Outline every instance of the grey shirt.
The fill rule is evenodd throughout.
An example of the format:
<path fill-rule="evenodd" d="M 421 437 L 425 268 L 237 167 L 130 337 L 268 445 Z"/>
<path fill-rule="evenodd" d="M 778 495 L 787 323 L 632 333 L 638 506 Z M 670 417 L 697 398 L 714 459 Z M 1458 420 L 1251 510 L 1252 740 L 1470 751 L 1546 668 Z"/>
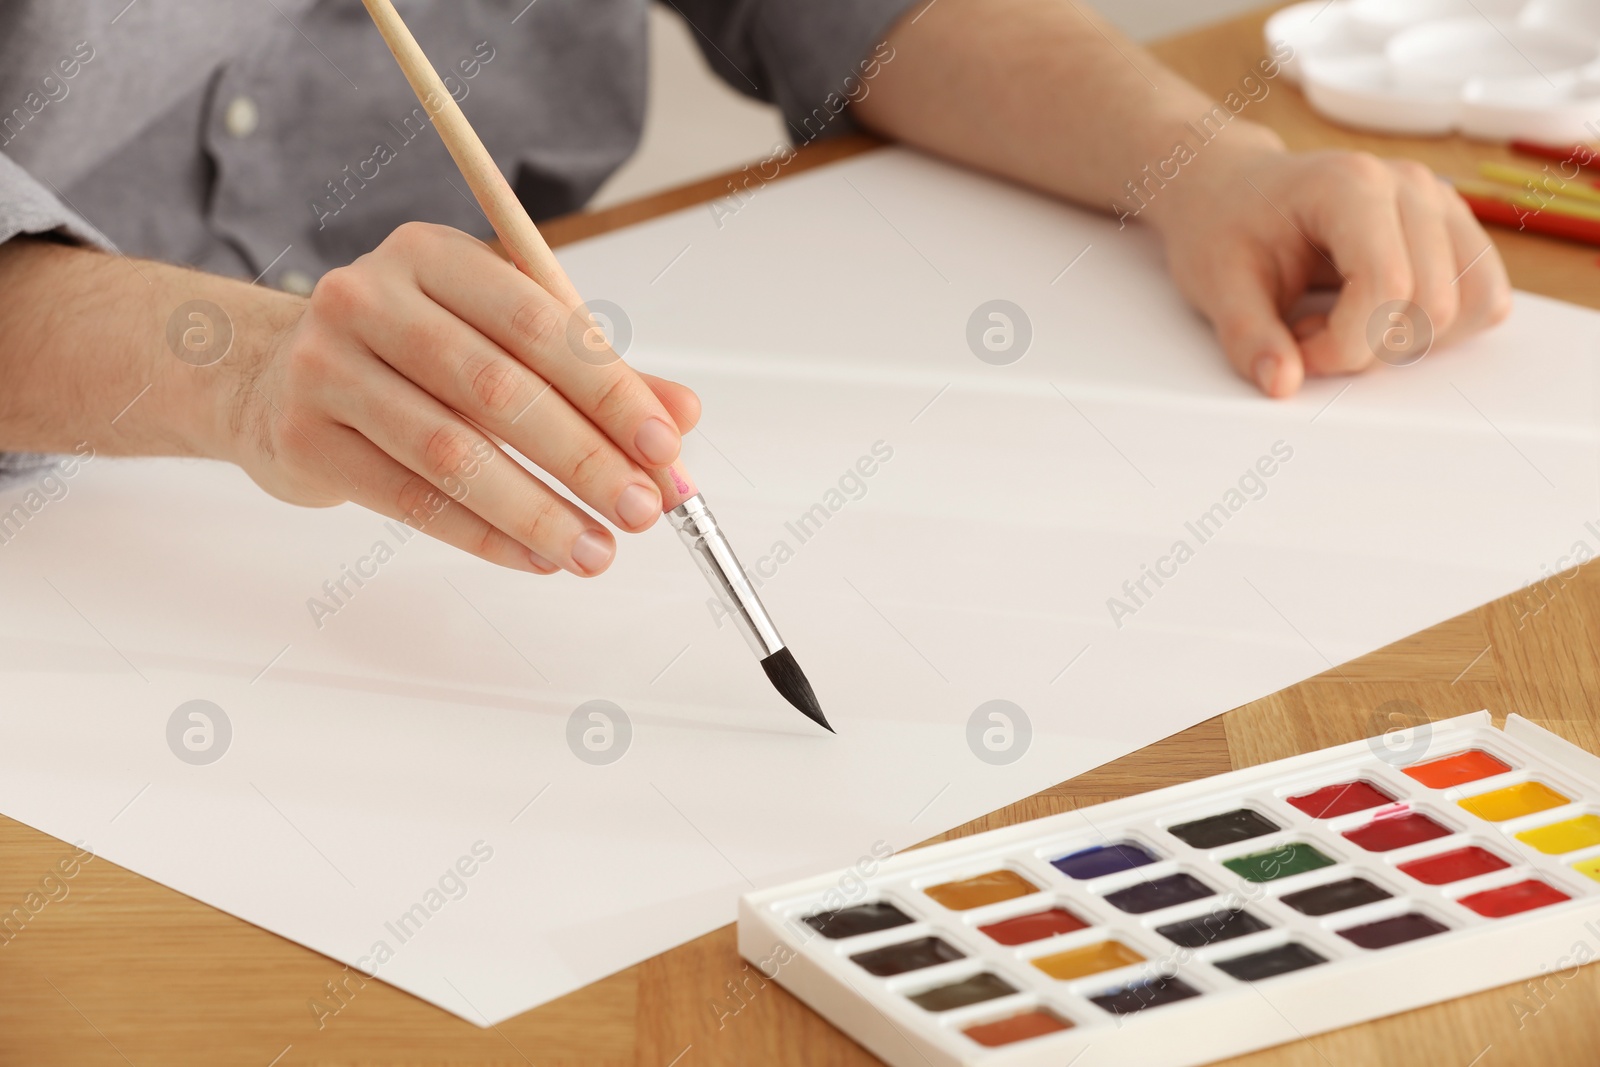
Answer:
<path fill-rule="evenodd" d="M 405 220 L 430 220 L 488 237 L 488 227 L 358 0 L 5 0 L 0 3 L 0 242 L 22 233 L 54 233 L 122 251 L 303 290 L 325 271 L 365 253 Z M 646 108 L 647 0 L 397 0 L 397 6 L 535 219 L 579 208 L 637 146 Z M 690 23 L 712 68 L 738 90 L 781 107 L 796 143 L 840 133 L 851 121 L 843 107 L 893 22 L 913 0 L 665 0 Z"/>

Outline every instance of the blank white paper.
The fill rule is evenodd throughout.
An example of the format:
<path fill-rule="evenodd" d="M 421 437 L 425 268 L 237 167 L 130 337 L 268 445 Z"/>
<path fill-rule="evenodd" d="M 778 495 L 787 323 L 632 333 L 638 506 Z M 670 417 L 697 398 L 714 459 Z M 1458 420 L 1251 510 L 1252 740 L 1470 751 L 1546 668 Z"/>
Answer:
<path fill-rule="evenodd" d="M 213 462 L 92 460 L 40 497 L 8 489 L 0 513 L 22 506 L 2 545 L 0 812 L 356 967 L 483 1026 L 507 1018 L 733 920 L 741 892 L 901 848 L 1497 597 L 1600 549 L 1594 362 L 1600 315 L 1523 293 L 1506 325 L 1460 348 L 1269 402 L 1236 378 L 1169 282 L 1150 234 L 899 150 L 884 150 L 756 190 L 736 211 L 698 207 L 562 251 L 580 291 L 626 309 L 634 364 L 691 383 L 706 403 L 686 457 L 840 734 L 828 737 L 778 699 L 731 623 L 718 626 L 703 581 L 666 524 L 624 542 L 615 566 L 598 581 L 504 573 L 352 506 L 306 511 L 272 501 L 236 470 Z M 965 336 L 974 308 L 998 298 L 1023 308 L 1033 335 L 1024 357 L 1005 366 L 980 361 Z M 590 700 L 609 700 L 627 713 L 632 738 L 620 760 L 593 766 L 568 748 L 569 716 Z M 197 698 L 223 708 L 232 734 L 216 762 L 192 765 L 168 748 L 168 719 Z M 969 746 L 969 718 L 992 699 L 1021 707 L 1033 734 L 1014 763 L 986 763 Z M 357 564 L 371 575 L 330 614 L 307 605 Z M 1156 566 L 1168 574 L 1134 603 L 1123 589 Z M 1278 449 L 1271 477 L 1245 479 Z"/>

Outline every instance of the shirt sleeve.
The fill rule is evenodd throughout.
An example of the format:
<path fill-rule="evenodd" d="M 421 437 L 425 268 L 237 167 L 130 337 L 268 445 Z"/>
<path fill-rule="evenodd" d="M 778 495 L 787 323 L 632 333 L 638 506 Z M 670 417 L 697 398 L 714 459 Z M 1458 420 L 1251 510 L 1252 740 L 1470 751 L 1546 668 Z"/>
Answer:
<path fill-rule="evenodd" d="M 688 22 L 710 66 L 724 81 L 745 94 L 778 105 L 798 144 L 855 129 L 845 105 L 870 91 L 870 81 L 893 54 L 885 39 L 891 26 L 917 0 L 663 0 Z"/>
<path fill-rule="evenodd" d="M 0 244 L 20 235 L 55 234 L 79 243 L 109 251 L 113 247 L 108 239 L 55 195 L 48 186 L 33 177 L 4 153 L 0 151 Z"/>

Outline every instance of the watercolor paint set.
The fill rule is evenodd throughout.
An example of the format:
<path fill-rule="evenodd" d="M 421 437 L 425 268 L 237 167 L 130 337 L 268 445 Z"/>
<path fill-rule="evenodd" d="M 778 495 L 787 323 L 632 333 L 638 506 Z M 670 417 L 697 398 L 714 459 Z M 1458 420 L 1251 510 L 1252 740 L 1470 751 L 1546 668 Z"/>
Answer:
<path fill-rule="evenodd" d="M 1515 714 L 1499 730 L 1484 711 L 899 854 L 877 863 L 745 895 L 739 908 L 738 947 L 746 959 L 893 1067 L 1143 1064 L 1149 1067 L 1197 1065 L 1513 982 L 1567 965 L 1575 945 L 1600 938 L 1600 759 Z"/>

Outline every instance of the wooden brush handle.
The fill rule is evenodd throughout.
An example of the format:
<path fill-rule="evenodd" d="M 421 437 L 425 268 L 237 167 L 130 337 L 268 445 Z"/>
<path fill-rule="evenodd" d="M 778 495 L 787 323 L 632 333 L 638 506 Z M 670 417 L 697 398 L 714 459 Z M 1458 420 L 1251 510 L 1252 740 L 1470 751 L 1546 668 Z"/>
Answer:
<path fill-rule="evenodd" d="M 570 310 L 580 309 L 582 300 L 550 248 L 390 0 L 363 0 L 366 9 L 397 61 L 424 110 L 431 117 L 445 145 L 513 264 Z M 663 470 L 646 470 L 662 494 L 663 511 L 669 511 L 697 492 L 680 461 Z"/>

